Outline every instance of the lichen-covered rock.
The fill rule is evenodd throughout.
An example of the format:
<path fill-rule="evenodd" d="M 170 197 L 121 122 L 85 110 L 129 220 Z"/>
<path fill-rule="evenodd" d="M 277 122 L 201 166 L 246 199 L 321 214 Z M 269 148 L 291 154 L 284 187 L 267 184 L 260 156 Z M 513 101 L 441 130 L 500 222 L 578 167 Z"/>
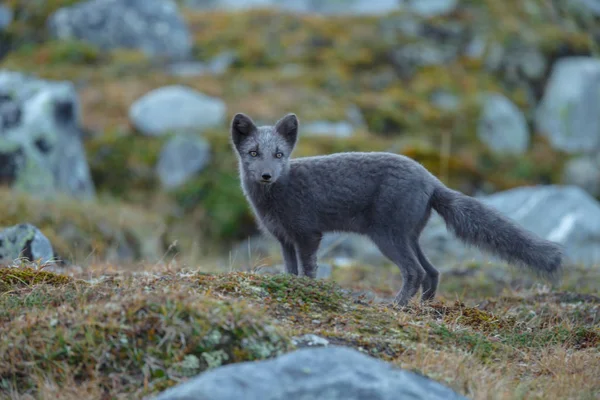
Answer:
<path fill-rule="evenodd" d="M 0 232 L 0 263 L 10 263 L 19 258 L 24 258 L 30 261 L 40 261 L 43 263 L 47 263 L 53 260 L 54 256 L 54 250 L 49 240 L 39 229 L 32 225 L 25 223 L 6 228 Z"/>
<path fill-rule="evenodd" d="M 159 156 L 157 167 L 157 174 L 163 187 L 167 189 L 171 189 L 179 186 L 185 183 L 193 176 L 204 168 L 210 162 L 210 145 L 206 140 L 200 137 L 189 135 L 177 135 L 172 138 L 166 143 Z"/>
<path fill-rule="evenodd" d="M 59 39 L 77 39 L 90 42 L 104 49 L 128 48 L 140 50 L 152 57 L 183 58 L 189 56 L 192 46 L 191 35 L 173 0 L 87 0 L 68 7 L 61 8 L 48 18 L 48 27 L 53 36 Z"/>
<path fill-rule="evenodd" d="M 563 183 L 570 185 L 577 185 L 585 190 L 593 196 L 598 197 L 600 196 L 600 155 L 596 154 L 597 155 L 584 156 L 568 161 L 563 170 Z"/>
<path fill-rule="evenodd" d="M 13 187 L 40 195 L 62 193 L 80 198 L 92 198 L 95 192 L 80 134 L 80 107 L 78 95 L 73 84 L 67 81 L 48 81 L 10 71 L 0 71 L 0 181 Z"/>
<path fill-rule="evenodd" d="M 191 400 L 195 399 L 216 400 L 244 399 L 251 400 L 272 400 L 279 399 L 296 400 L 307 399 L 352 400 L 366 399 L 387 400 L 408 398 L 417 400 L 421 399 L 436 400 L 464 399 L 465 398 L 440 383 L 418 374 L 400 369 L 388 363 L 374 358 L 353 349 L 337 346 L 301 349 L 269 360 L 250 363 L 244 362 L 217 368 L 193 378 L 158 395 L 154 400 Z"/>
<path fill-rule="evenodd" d="M 478 197 L 481 201 L 514 220 L 521 226 L 546 239 L 554 241 L 564 246 L 566 263 L 580 264 L 592 268 L 600 265 L 600 204 L 581 188 L 574 186 L 547 185 L 543 186 L 521 187 L 500 192 L 487 196 Z M 465 245 L 449 233 L 442 219 L 434 212 L 421 237 L 421 243 L 425 253 L 433 263 L 443 268 L 469 260 L 486 260 L 499 261 L 493 255 Z"/>
<path fill-rule="evenodd" d="M 153 90 L 135 101 L 129 109 L 129 118 L 138 131 L 146 135 L 155 136 L 171 132 L 186 131 L 201 131 L 224 124 L 226 115 L 226 104 L 220 99 L 208 96 L 186 86 L 180 85 L 170 85 Z"/>
<path fill-rule="evenodd" d="M 537 129 L 544 135 L 548 137 L 552 145 L 557 149 L 571 153 L 585 152 L 594 153 L 600 151 L 600 59 L 580 56 L 564 58 L 557 61 L 553 67 L 543 98 L 536 112 L 535 120 Z"/>
<path fill-rule="evenodd" d="M 486 144 L 490 149 L 498 153 L 523 154 L 527 149 L 530 141 L 529 132 L 526 120 L 523 114 L 516 105 L 503 95 L 496 93 L 491 93 L 483 96 L 483 105 L 478 125 L 477 134 L 480 140 Z"/>

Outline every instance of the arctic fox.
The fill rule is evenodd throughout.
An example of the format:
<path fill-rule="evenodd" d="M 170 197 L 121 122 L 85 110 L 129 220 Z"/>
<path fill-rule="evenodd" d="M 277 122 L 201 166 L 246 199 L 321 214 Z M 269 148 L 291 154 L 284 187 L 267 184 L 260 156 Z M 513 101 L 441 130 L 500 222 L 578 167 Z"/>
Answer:
<path fill-rule="evenodd" d="M 433 300 L 438 286 L 439 273 L 423 253 L 418 243 L 419 235 L 427 222 L 433 209 L 441 215 L 452 232 L 467 244 L 478 246 L 510 262 L 529 267 L 541 274 L 552 276 L 560 270 L 562 261 L 562 249 L 558 244 L 545 240 L 522 228 L 495 210 L 468 196 L 448 188 L 416 161 L 401 155 L 383 152 L 346 152 L 314 157 L 290 158 L 298 138 L 299 122 L 296 114 L 287 114 L 273 126 L 257 126 L 249 116 L 238 112 L 231 121 L 231 143 L 237 156 L 242 189 L 256 217 L 261 230 L 272 235 L 279 241 L 287 273 L 315 278 L 317 268 L 317 251 L 324 232 L 352 232 L 368 236 L 378 247 L 383 254 L 400 268 L 404 282 L 393 302 L 399 306 L 405 306 L 422 287 L 421 301 Z"/>

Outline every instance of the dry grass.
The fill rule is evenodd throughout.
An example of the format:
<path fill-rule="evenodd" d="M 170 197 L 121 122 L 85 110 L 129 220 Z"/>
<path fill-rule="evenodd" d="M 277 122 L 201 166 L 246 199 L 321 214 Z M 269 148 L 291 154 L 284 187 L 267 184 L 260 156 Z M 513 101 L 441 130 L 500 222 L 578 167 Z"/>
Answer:
<path fill-rule="evenodd" d="M 311 333 L 327 338 L 332 344 L 351 346 L 407 369 L 417 370 L 473 399 L 591 399 L 599 396 L 600 296 L 563 291 L 507 290 L 478 302 L 473 298 L 465 298 L 469 306 L 453 300 L 456 295 L 443 287 L 438 301 L 426 307 L 414 302 L 406 311 L 392 308 L 384 302 L 369 301 L 347 288 L 357 284 L 347 277 L 340 280 L 347 289 L 327 280 L 314 281 L 296 277 L 237 272 L 211 274 L 175 268 L 172 272 L 158 265 L 136 272 L 119 272 L 119 267 L 104 267 L 71 277 L 44 274 L 44 279 L 26 278 L 40 275 L 39 271 L 12 268 L 0 277 L 5 286 L 13 286 L 0 295 L 0 334 L 4 339 L 0 347 L 0 394 L 6 398 L 66 398 L 137 398 L 163 389 L 202 371 L 225 363 L 270 357 L 292 349 L 290 337 Z M 383 294 L 375 283 L 382 280 L 365 280 L 362 288 Z M 476 279 L 466 278 L 465 285 L 477 285 Z M 18 280 L 6 278 L 17 274 L 23 278 Z"/>

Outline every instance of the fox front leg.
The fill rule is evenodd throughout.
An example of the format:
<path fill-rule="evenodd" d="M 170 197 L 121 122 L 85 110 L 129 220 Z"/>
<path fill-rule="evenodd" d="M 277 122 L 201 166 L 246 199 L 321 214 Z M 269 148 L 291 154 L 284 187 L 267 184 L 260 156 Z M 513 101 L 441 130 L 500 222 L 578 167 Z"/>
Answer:
<path fill-rule="evenodd" d="M 318 266 L 317 263 L 317 253 L 321 239 L 321 235 L 310 235 L 312 236 L 305 237 L 298 241 L 296 247 L 302 270 L 299 276 L 305 276 L 311 278 L 316 278 Z"/>
<path fill-rule="evenodd" d="M 273 235 L 277 240 L 279 242 L 284 262 L 285 269 L 286 273 L 295 275 L 299 275 L 298 263 L 296 250 L 295 245 L 288 240 L 284 237 L 280 235 L 273 233 Z"/>

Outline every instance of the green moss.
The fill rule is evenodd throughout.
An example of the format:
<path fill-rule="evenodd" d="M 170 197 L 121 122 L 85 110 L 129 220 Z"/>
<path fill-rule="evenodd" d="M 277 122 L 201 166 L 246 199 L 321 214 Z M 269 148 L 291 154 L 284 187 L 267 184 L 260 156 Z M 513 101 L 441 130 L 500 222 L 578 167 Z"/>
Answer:
<path fill-rule="evenodd" d="M 53 40 L 36 47 L 32 46 L 22 46 L 9 57 L 16 59 L 24 59 L 38 64 L 49 65 L 62 65 L 66 64 L 75 65 L 93 65 L 98 63 L 103 60 L 103 56 L 100 50 L 96 47 L 86 42 L 75 40 Z"/>
<path fill-rule="evenodd" d="M 219 301 L 173 293 L 160 295 L 132 295 L 107 302 L 75 308 L 66 306 L 46 314 L 33 325 L 26 321 L 14 320 L 0 327 L 0 331 L 4 339 L 0 345 L 0 374 L 5 382 L 10 382 L 20 393 L 37 389 L 37 379 L 43 376 L 59 385 L 65 384 L 64 375 L 67 370 L 79 381 L 93 380 L 107 394 L 128 393 L 132 396 L 154 393 L 174 384 L 180 379 L 198 374 L 206 369 L 235 362 L 263 359 L 277 355 L 290 348 L 289 341 L 279 330 L 265 321 L 257 311 L 241 302 Z M 114 386 L 113 376 L 119 376 L 121 384 Z M 148 382 L 145 388 L 139 386 L 142 381 Z"/>
<path fill-rule="evenodd" d="M 499 344 L 491 342 L 490 340 L 480 333 L 464 332 L 457 332 L 448 328 L 448 326 L 441 324 L 432 324 L 432 329 L 431 333 L 441 339 L 443 344 L 447 346 L 455 346 L 463 349 L 473 354 L 484 362 L 489 363 L 497 362 L 497 359 L 501 357 L 504 349 Z"/>
<path fill-rule="evenodd" d="M 8 28 L 12 48 L 18 48 L 31 42 L 38 43 L 48 38 L 48 32 L 45 28 L 48 17 L 60 8 L 69 6 L 78 2 L 78 0 L 8 0 L 4 2 L 14 13 L 13 23 Z"/>
<path fill-rule="evenodd" d="M 136 192 L 149 193 L 156 189 L 157 183 L 155 168 L 161 150 L 170 135 L 158 137 L 145 137 L 138 135 L 113 131 L 101 135 L 87 142 L 86 146 L 92 177 L 99 191 L 117 195 L 125 200 L 133 200 Z"/>
<path fill-rule="evenodd" d="M 18 268 L 0 268 L 0 294 L 1 294 L 19 287 L 23 287 L 42 284 L 48 285 L 59 286 L 65 285 L 73 282 L 73 279 L 67 276 L 41 270 L 37 270 L 30 267 Z"/>
<path fill-rule="evenodd" d="M 267 303 L 290 309 L 302 310 L 341 311 L 345 302 L 345 298 L 341 293 L 339 288 L 333 283 L 285 274 L 267 275 L 260 275 L 245 273 L 232 273 L 234 274 L 211 275 L 200 275 L 197 280 L 204 289 L 210 291 L 214 290 L 233 295 L 241 295 L 252 298 L 258 298 Z"/>

